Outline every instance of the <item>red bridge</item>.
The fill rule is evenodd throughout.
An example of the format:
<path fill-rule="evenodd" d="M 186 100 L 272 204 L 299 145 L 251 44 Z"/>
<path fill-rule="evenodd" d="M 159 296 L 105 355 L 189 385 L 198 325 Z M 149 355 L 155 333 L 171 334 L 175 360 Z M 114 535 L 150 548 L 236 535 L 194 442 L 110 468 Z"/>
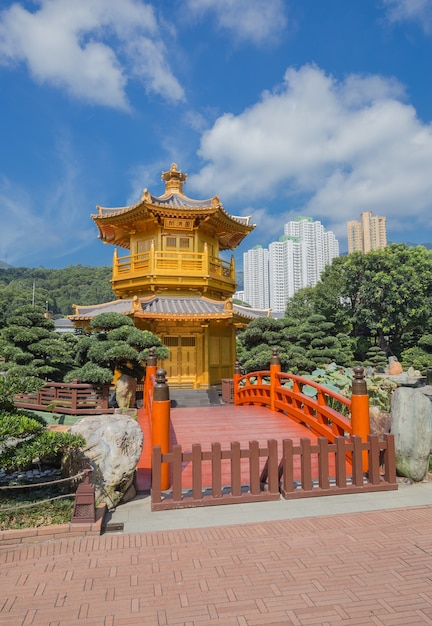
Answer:
<path fill-rule="evenodd" d="M 362 367 L 355 368 L 351 399 L 299 376 L 281 372 L 278 357 L 275 351 L 269 370 L 251 373 L 243 377 L 237 370 L 233 381 L 233 405 L 192 408 L 171 408 L 164 370 L 156 370 L 156 360 L 149 356 L 144 388 L 145 408 L 139 412 L 139 421 L 144 433 L 144 450 L 137 469 L 137 486 L 140 491 L 152 489 L 152 510 L 231 503 L 304 497 L 370 491 L 397 489 L 393 436 L 371 436 L 369 428 L 369 402 Z M 316 389 L 313 397 L 302 390 L 306 386 Z"/>

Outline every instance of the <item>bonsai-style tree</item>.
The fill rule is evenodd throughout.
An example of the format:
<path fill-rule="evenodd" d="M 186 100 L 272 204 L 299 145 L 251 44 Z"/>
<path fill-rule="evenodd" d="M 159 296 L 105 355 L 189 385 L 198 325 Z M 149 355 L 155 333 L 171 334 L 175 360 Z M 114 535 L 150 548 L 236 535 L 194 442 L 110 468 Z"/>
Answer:
<path fill-rule="evenodd" d="M 66 376 L 65 381 L 76 379 L 81 382 L 105 384 L 113 382 L 114 374 L 131 377 L 136 381 L 141 379 L 145 372 L 145 365 L 150 348 L 154 348 L 157 359 L 164 359 L 168 357 L 169 352 L 167 347 L 163 346 L 158 337 L 150 332 L 137 329 L 130 318 L 120 313 L 104 313 L 92 318 L 90 325 L 90 331 L 78 335 L 76 343 L 76 367 Z"/>
<path fill-rule="evenodd" d="M 23 377 L 38 378 L 43 380 L 62 381 L 66 372 L 73 366 L 73 360 L 67 343 L 62 336 L 56 332 L 53 321 L 45 318 L 42 309 L 28 304 L 17 308 L 7 321 L 7 325 L 0 330 L 0 355 L 4 360 L 0 369 L 12 377 Z"/>
<path fill-rule="evenodd" d="M 388 365 L 388 360 L 386 354 L 380 347 L 375 345 L 370 347 L 366 354 L 366 357 L 362 365 L 373 367 L 371 368 L 384 368 Z"/>
<path fill-rule="evenodd" d="M 346 336 L 334 332 L 334 323 L 326 321 L 324 315 L 310 314 L 305 319 L 286 318 L 282 319 L 260 318 L 252 321 L 246 330 L 239 334 L 237 342 L 237 356 L 240 363 L 247 372 L 259 370 L 265 370 L 269 368 L 272 352 L 272 347 L 277 347 L 282 370 L 294 373 L 302 373 L 311 372 L 319 365 L 334 362 L 349 365 L 353 362 L 353 356 L 349 340 Z"/>

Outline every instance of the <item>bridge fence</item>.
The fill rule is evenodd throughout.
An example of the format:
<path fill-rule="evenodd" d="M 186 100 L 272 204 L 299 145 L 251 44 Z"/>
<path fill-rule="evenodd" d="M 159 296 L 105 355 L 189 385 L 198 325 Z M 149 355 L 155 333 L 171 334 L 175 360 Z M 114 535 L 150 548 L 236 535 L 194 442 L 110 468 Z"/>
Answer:
<path fill-rule="evenodd" d="M 282 453 L 279 455 L 277 440 L 268 440 L 266 446 L 261 447 L 257 441 L 250 441 L 248 447 L 241 447 L 239 442 L 232 442 L 229 449 L 223 449 L 219 443 L 213 443 L 210 450 L 203 450 L 200 444 L 193 445 L 191 451 L 183 451 L 180 445 L 174 445 L 171 453 L 163 453 L 158 445 L 153 448 L 151 507 L 152 511 L 193 507 L 275 500 L 318 496 L 393 490 L 397 490 L 394 444 L 393 435 L 385 435 L 382 440 L 376 435 L 369 435 L 366 444 L 357 435 L 349 439 L 338 436 L 332 444 L 325 437 L 319 437 L 316 444 L 311 444 L 310 439 L 303 438 L 297 446 L 289 439 L 282 440 Z M 171 488 L 163 490 L 161 469 L 164 463 L 169 466 Z M 187 489 L 182 488 L 182 478 L 185 468 L 191 464 L 192 487 Z M 203 485 L 203 466 L 206 462 L 211 464 L 212 485 Z M 362 454 L 368 454 L 369 470 L 364 474 L 362 464 Z M 228 481 L 224 484 L 224 477 L 228 477 Z"/>

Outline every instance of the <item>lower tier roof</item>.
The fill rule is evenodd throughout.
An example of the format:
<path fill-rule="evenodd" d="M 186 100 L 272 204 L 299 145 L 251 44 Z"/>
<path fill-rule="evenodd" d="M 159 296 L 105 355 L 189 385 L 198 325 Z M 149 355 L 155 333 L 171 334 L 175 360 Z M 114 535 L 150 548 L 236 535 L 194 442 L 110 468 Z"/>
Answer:
<path fill-rule="evenodd" d="M 231 299 L 223 301 L 210 299 L 205 297 L 169 296 L 158 296 L 147 298 L 139 298 L 123 299 L 96 305 L 74 305 L 75 314 L 67 317 L 73 321 L 88 320 L 102 313 L 115 312 L 133 316 L 138 318 L 149 319 L 220 319 L 239 318 L 245 322 L 249 322 L 256 318 L 269 316 L 269 309 L 254 309 L 232 303 Z"/>

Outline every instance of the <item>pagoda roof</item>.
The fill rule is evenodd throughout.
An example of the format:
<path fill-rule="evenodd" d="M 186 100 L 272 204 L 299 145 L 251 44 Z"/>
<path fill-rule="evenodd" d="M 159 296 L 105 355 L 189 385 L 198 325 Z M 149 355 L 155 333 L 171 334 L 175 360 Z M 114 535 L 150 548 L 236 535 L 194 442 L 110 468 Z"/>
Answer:
<path fill-rule="evenodd" d="M 74 304 L 75 314 L 67 316 L 71 320 L 89 320 L 102 313 L 112 312 L 125 314 L 126 315 L 133 313 L 132 299 L 122 299 L 117 300 L 95 305 L 78 305 Z"/>
<path fill-rule="evenodd" d="M 149 298 L 135 298 L 119 300 L 97 305 L 74 305 L 75 314 L 67 317 L 72 320 L 89 320 L 93 317 L 102 313 L 117 312 L 140 318 L 155 319 L 189 320 L 194 319 L 224 319 L 237 318 L 241 321 L 248 322 L 258 317 L 265 317 L 269 315 L 269 309 L 253 309 L 235 304 L 231 300 L 223 301 L 203 297 L 173 296 L 153 296 Z"/>
<path fill-rule="evenodd" d="M 172 164 L 171 169 L 167 172 L 162 172 L 162 179 L 166 181 L 166 188 L 164 194 L 157 196 L 153 195 L 145 188 L 140 201 L 132 205 L 112 208 L 97 206 L 97 214 L 90 215 L 99 229 L 101 239 L 107 243 L 113 243 L 127 249 L 130 247 L 129 238 L 129 231 L 132 225 L 140 221 L 145 221 L 157 218 L 170 218 L 193 219 L 198 222 L 205 221 L 209 223 L 214 227 L 219 239 L 221 249 L 234 249 L 256 226 L 250 222 L 252 216 L 233 216 L 225 210 L 218 196 L 203 200 L 191 199 L 183 193 L 183 183 L 186 179 L 187 175 L 178 170 L 176 164 Z"/>

